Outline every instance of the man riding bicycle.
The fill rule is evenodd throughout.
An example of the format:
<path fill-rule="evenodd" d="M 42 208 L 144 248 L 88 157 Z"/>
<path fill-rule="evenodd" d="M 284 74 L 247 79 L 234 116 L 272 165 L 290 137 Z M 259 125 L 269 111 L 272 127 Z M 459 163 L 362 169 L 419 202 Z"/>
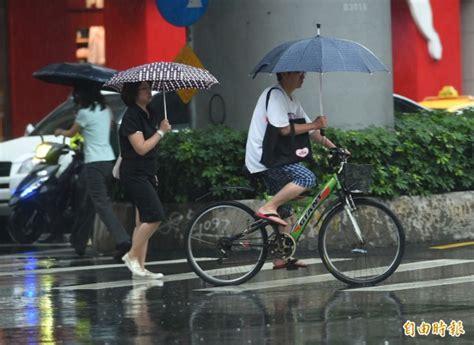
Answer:
<path fill-rule="evenodd" d="M 327 127 L 327 116 L 319 116 L 312 122 L 303 109 L 299 101 L 292 95 L 293 91 L 302 86 L 305 76 L 305 72 L 285 72 L 277 74 L 278 85 L 265 89 L 259 98 L 253 113 L 247 140 L 245 162 L 247 169 L 253 174 L 259 174 L 265 184 L 268 192 L 275 196 L 256 211 L 256 216 L 269 221 L 280 226 L 281 232 L 289 232 L 288 223 L 281 218 L 291 214 L 291 209 L 284 204 L 316 186 L 316 178 L 312 171 L 303 166 L 299 161 L 310 158 L 311 154 L 310 147 L 299 148 L 294 150 L 296 154 L 296 162 L 270 165 L 266 156 L 272 155 L 268 148 L 278 144 L 266 142 L 270 129 L 276 129 L 275 141 L 282 143 L 295 143 L 295 138 L 304 139 L 308 136 L 311 140 L 319 143 L 327 148 L 332 148 L 336 147 L 329 139 L 321 134 L 320 129 Z M 289 260 L 277 259 L 273 261 L 274 269 L 285 268 L 290 264 L 296 267 L 307 267 L 302 261 L 291 258 Z"/>

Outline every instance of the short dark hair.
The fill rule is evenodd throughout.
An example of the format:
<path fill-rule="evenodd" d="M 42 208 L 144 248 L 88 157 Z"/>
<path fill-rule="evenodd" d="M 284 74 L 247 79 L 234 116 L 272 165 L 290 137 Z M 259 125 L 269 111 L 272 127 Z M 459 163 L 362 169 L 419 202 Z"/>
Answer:
<path fill-rule="evenodd" d="M 139 88 L 142 83 L 142 81 L 138 82 L 128 83 L 124 83 L 122 89 L 121 93 L 121 97 L 124 103 L 128 106 L 132 106 L 137 103 L 136 102 L 138 96 Z M 151 88 L 152 84 L 151 81 L 146 81 L 150 86 Z"/>
<path fill-rule="evenodd" d="M 132 83 L 124 83 L 121 93 L 121 97 L 124 103 L 128 106 L 133 106 L 136 102 L 136 101 L 138 94 L 138 89 L 141 83 L 142 82 L 134 82 Z"/>
<path fill-rule="evenodd" d="M 276 80 L 280 82 L 283 78 L 283 74 L 281 73 L 276 73 L 277 78 L 278 79 Z"/>
<path fill-rule="evenodd" d="M 83 84 L 79 84 L 74 87 L 73 94 L 74 101 L 80 108 L 84 108 L 88 109 L 95 110 L 96 104 L 100 104 L 100 110 L 104 110 L 106 106 L 104 97 L 100 91 L 100 85 L 95 84 L 91 83 L 85 83 Z"/>

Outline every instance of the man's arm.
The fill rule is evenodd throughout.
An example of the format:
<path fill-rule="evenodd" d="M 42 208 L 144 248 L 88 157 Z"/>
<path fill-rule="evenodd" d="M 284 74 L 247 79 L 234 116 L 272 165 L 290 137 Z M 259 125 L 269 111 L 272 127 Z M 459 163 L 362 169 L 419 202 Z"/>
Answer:
<path fill-rule="evenodd" d="M 320 134 L 320 130 L 317 130 L 310 134 L 310 136 L 311 140 L 319 143 L 325 147 L 330 149 L 331 148 L 335 148 L 336 146 L 332 141 L 325 136 L 323 136 Z"/>
<path fill-rule="evenodd" d="M 327 120 L 326 116 L 319 116 L 313 121 L 309 123 L 301 124 L 294 124 L 295 135 L 297 135 L 305 133 L 327 127 Z M 287 136 L 291 134 L 291 127 L 289 124 L 288 126 L 280 128 L 280 134 L 283 136 Z"/>

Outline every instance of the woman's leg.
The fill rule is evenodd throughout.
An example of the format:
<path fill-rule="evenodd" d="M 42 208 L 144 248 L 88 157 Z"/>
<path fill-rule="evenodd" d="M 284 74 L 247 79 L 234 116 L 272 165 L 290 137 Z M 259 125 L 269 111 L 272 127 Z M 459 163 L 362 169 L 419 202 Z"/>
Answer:
<path fill-rule="evenodd" d="M 146 258 L 148 243 L 149 239 L 159 227 L 160 222 L 148 223 L 144 223 L 140 221 L 139 211 L 136 207 L 136 225 L 134 229 L 131 249 L 129 252 L 129 256 L 133 259 L 137 259 L 139 263 L 141 268 L 144 268 L 144 265 Z"/>

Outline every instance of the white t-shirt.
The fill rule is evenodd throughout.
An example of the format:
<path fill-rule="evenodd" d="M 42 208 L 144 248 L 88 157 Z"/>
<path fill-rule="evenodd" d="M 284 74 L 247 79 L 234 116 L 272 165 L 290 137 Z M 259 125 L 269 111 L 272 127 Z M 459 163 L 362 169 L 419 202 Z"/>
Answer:
<path fill-rule="evenodd" d="M 289 97 L 279 84 L 270 87 L 265 89 L 258 99 L 256 106 L 254 110 L 247 138 L 245 162 L 247 169 L 252 173 L 256 173 L 269 169 L 260 162 L 262 154 L 262 145 L 268 121 L 274 126 L 280 128 L 289 126 L 289 120 L 304 118 L 308 124 L 311 121 L 303 109 L 300 103 L 294 96 Z M 270 97 L 267 110 L 265 109 L 267 93 L 273 87 L 279 88 L 271 91 Z"/>
<path fill-rule="evenodd" d="M 112 113 L 109 107 L 105 107 L 102 111 L 100 105 L 96 104 L 95 109 L 85 108 L 80 109 L 76 118 L 75 122 L 79 124 L 81 128 L 81 133 L 84 138 L 84 149 L 85 163 L 89 163 L 99 161 L 111 161 L 116 158 L 110 143 L 110 129 L 112 117 Z"/>

